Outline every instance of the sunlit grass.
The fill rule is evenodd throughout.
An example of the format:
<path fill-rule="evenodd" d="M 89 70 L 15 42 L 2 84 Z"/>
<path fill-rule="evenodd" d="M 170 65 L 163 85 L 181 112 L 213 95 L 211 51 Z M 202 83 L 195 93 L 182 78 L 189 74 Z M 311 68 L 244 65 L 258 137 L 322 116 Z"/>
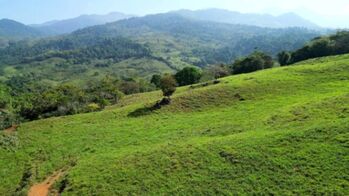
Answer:
<path fill-rule="evenodd" d="M 43 180 L 54 171 L 69 165 L 70 169 L 64 179 L 68 184 L 64 190 L 63 195 L 163 194 L 229 194 L 233 193 L 248 194 L 289 194 L 311 195 L 318 194 L 347 195 L 349 187 L 348 177 L 349 105 L 349 55 L 307 61 L 295 66 L 279 68 L 225 78 L 218 84 L 201 85 L 179 88 L 173 97 L 171 105 L 136 118 L 128 115 L 134 111 L 151 105 L 161 98 L 161 92 L 153 92 L 128 96 L 117 105 L 111 107 L 102 112 L 47 119 L 23 124 L 16 135 L 9 136 L 3 135 L 0 139 L 0 195 L 11 195 L 16 191 L 25 170 L 30 170 L 32 174 L 27 186 L 17 192 L 25 193 L 29 185 Z"/>

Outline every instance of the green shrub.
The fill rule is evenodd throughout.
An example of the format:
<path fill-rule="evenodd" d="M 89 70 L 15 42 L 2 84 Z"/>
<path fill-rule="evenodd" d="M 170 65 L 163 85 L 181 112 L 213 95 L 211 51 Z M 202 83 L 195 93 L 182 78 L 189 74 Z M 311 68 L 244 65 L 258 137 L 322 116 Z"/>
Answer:
<path fill-rule="evenodd" d="M 90 103 L 90 105 L 89 103 L 87 107 L 88 111 L 88 112 L 92 112 L 99 111 L 101 108 L 98 104 L 94 103 Z"/>
<path fill-rule="evenodd" d="M 175 78 L 179 86 L 182 86 L 194 84 L 199 82 L 201 77 L 202 77 L 202 73 L 199 69 L 192 67 L 187 67 L 176 73 Z"/>
<path fill-rule="evenodd" d="M 175 79 L 172 75 L 166 74 L 168 75 L 164 75 L 161 79 L 161 85 L 160 87 L 162 91 L 164 96 L 166 97 L 170 97 L 176 90 L 176 88 L 177 84 Z"/>

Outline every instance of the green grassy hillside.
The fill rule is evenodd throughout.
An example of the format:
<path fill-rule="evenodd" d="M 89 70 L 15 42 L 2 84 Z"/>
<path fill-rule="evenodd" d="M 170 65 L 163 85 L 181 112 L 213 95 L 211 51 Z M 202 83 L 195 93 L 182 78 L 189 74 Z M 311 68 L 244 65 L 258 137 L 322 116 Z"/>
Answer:
<path fill-rule="evenodd" d="M 317 195 L 321 194 L 342 195 L 349 195 L 349 55 L 345 55 L 302 62 L 294 66 L 279 68 L 225 78 L 218 84 L 199 85 L 177 89 L 172 104 L 157 111 L 150 112 L 146 109 L 162 97 L 160 92 L 133 95 L 125 98 L 122 102 L 102 112 L 48 119 L 23 124 L 16 132 L 8 132 L 0 135 L 0 195 L 25 194 L 31 185 L 42 181 L 56 171 L 63 168 L 67 169 L 66 174 L 53 186 L 64 195 L 101 195 L 150 194 L 154 195 L 165 194 L 225 194 L 238 193 L 242 194 Z"/>

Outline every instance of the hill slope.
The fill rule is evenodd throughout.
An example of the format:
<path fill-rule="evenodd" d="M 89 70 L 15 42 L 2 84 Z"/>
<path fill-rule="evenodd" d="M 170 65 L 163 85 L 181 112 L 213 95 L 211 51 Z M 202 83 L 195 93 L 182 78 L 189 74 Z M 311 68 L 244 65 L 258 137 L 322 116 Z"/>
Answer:
<path fill-rule="evenodd" d="M 291 67 L 277 68 L 244 75 L 223 78 L 219 84 L 201 85 L 179 88 L 174 96 L 172 105 L 150 113 L 146 108 L 161 98 L 160 91 L 126 97 L 120 104 L 101 112 L 43 120 L 24 124 L 15 132 L 8 131 L 0 136 L 0 194 L 25 193 L 32 184 L 42 182 L 48 176 L 63 168 L 67 171 L 54 186 L 62 195 L 165 194 L 227 194 L 231 193 L 268 194 L 298 194 L 303 195 L 330 194 L 347 195 L 349 188 L 348 175 L 349 109 L 349 55 L 345 55 L 307 61 Z"/>
<path fill-rule="evenodd" d="M 230 63 L 238 57 L 247 55 L 258 49 L 274 55 L 283 50 L 293 50 L 303 46 L 305 42 L 321 34 L 320 33 L 299 28 L 281 29 L 273 29 L 242 25 L 235 25 L 193 20 L 174 14 L 160 14 L 137 18 L 133 18 L 103 25 L 83 29 L 68 35 L 26 43 L 16 43 L 5 49 L 0 50 L 0 74 L 2 69 L 6 80 L 14 74 L 35 73 L 46 79 L 61 82 L 62 78 L 55 77 L 57 72 L 69 76 L 73 74 L 74 78 L 68 77 L 62 80 L 68 81 L 73 79 L 94 77 L 95 73 L 102 76 L 108 73 L 117 75 L 121 77 L 144 77 L 149 78 L 152 74 L 165 71 L 174 72 L 187 66 L 196 66 L 203 67 L 211 64 Z M 129 45 L 134 49 L 146 49 L 150 52 L 142 56 L 131 52 L 121 58 L 117 55 L 107 55 L 111 53 L 101 40 L 122 40 L 126 38 Z M 106 45 L 112 45 L 116 52 L 129 49 L 113 42 Z M 103 68 L 96 68 L 96 64 L 106 64 Z M 8 69 L 12 70 L 10 75 L 6 73 Z M 65 70 L 59 69 L 64 63 Z"/>
<path fill-rule="evenodd" d="M 27 26 L 23 24 L 12 20 L 6 19 L 1 19 L 0 22 L 0 38 L 24 38 L 37 37 L 41 35 L 41 33 L 37 30 L 31 27 Z"/>
<path fill-rule="evenodd" d="M 224 23 L 235 24 L 250 25 L 262 27 L 277 28 L 302 27 L 312 29 L 320 29 L 319 26 L 293 13 L 288 13 L 278 16 L 274 16 L 267 14 L 247 14 L 236 12 L 220 9 L 207 9 L 205 10 L 192 11 L 190 10 L 182 10 L 174 12 L 183 16 L 191 18 L 196 19 L 207 21 L 219 22 Z"/>
<path fill-rule="evenodd" d="M 37 25 L 33 25 L 31 26 L 35 28 L 46 34 L 52 35 L 56 35 L 70 33 L 79 29 L 81 29 L 92 26 L 105 24 L 108 23 L 132 17 L 133 16 L 117 12 L 113 12 L 105 15 L 83 15 L 75 18 L 63 20 L 52 21 Z"/>

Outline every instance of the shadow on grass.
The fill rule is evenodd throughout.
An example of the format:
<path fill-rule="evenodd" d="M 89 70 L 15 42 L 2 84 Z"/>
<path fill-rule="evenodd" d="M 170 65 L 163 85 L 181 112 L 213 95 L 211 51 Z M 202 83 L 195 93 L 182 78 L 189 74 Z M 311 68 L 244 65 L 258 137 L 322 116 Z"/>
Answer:
<path fill-rule="evenodd" d="M 162 108 L 162 106 L 169 105 L 171 101 L 171 99 L 169 98 L 165 98 L 163 99 L 152 106 L 148 106 L 141 108 L 137 109 L 134 111 L 128 114 L 128 117 L 139 117 L 149 115 L 153 112 Z"/>

